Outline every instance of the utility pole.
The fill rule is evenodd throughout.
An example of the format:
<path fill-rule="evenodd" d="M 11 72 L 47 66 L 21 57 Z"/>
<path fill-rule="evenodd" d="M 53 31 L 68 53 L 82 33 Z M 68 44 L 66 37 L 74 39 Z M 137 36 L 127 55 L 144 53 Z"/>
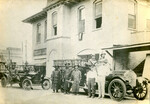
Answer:
<path fill-rule="evenodd" d="M 23 52 L 24 54 L 23 49 L 23 40 L 22 42 L 22 48 L 21 46 L 22 50 L 22 63 L 23 65 L 23 60 L 24 58 L 23 55 L 24 57 Z"/>
<path fill-rule="evenodd" d="M 10 49 L 8 47 L 8 52 L 9 62 L 10 64 Z"/>
<path fill-rule="evenodd" d="M 25 63 L 27 64 L 27 41 L 26 39 L 25 48 L 25 60 L 26 62 Z"/>

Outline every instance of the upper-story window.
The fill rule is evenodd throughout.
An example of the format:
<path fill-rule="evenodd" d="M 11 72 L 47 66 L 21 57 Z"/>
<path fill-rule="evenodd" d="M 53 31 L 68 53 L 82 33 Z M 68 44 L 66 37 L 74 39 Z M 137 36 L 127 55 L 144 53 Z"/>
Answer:
<path fill-rule="evenodd" d="M 37 25 L 37 33 L 36 38 L 36 42 L 39 43 L 41 42 L 41 24 L 39 22 Z"/>
<path fill-rule="evenodd" d="M 57 35 L 57 12 L 54 12 L 52 15 L 52 22 L 53 34 L 52 32 L 53 36 L 55 36 Z"/>
<path fill-rule="evenodd" d="M 85 30 L 85 10 L 84 6 L 81 6 L 79 9 L 79 33 L 83 33 Z"/>
<path fill-rule="evenodd" d="M 131 29 L 136 29 L 136 2 L 133 0 L 129 0 L 128 3 L 128 28 Z"/>
<path fill-rule="evenodd" d="M 97 1 L 99 2 L 95 2 L 94 5 L 94 13 L 95 25 L 96 30 L 97 28 L 101 28 L 102 24 L 102 1 Z"/>
<path fill-rule="evenodd" d="M 150 30 L 150 19 L 147 19 L 146 23 L 147 22 L 146 24 L 147 30 Z"/>
<path fill-rule="evenodd" d="M 46 43 L 47 35 L 47 19 L 45 22 L 45 29 L 44 27 L 45 31 L 44 40 Z"/>

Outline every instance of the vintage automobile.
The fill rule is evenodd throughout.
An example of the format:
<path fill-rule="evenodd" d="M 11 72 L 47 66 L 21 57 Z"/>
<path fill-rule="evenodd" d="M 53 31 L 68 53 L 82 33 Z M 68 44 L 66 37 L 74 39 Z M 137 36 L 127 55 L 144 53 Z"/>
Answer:
<path fill-rule="evenodd" d="M 149 68 L 150 58 L 150 54 L 149 52 L 150 48 L 150 44 L 142 43 L 141 44 L 123 45 L 116 45 L 112 47 L 102 49 L 107 53 L 113 58 L 113 68 L 112 73 L 110 73 L 107 77 L 106 75 L 106 80 L 105 87 L 106 93 L 108 93 L 111 98 L 118 101 L 122 100 L 126 95 L 133 95 L 136 99 L 140 100 L 144 100 L 146 98 L 148 91 L 148 84 L 150 81 Z M 111 55 L 109 51 L 113 51 L 113 55 Z"/>
<path fill-rule="evenodd" d="M 144 78 L 138 78 L 134 79 L 130 78 L 126 78 L 125 73 L 129 72 L 127 71 L 112 71 L 107 77 L 106 75 L 105 90 L 105 95 L 109 95 L 113 100 L 120 101 L 126 96 L 128 95 L 132 95 L 132 93 L 134 97 L 139 100 L 144 100 L 146 97 L 148 92 L 147 83 L 148 85 L 148 80 Z M 89 93 L 86 91 L 88 91 L 86 83 L 85 85 L 84 83 L 85 86 L 80 87 L 83 88 L 86 93 Z M 97 95 L 98 94 L 98 90 L 97 90 L 98 88 L 97 81 L 95 86 L 96 90 Z M 134 86 L 132 85 L 133 81 L 131 80 L 135 80 L 135 84 Z M 82 85 L 83 85 L 83 84 L 79 84 Z"/>
<path fill-rule="evenodd" d="M 0 62 L 0 80 L 3 76 L 3 73 L 6 72 L 7 72 L 5 64 L 5 62 Z"/>
<path fill-rule="evenodd" d="M 31 67 L 29 68 L 33 70 L 31 71 L 30 71 L 24 76 L 24 80 L 22 82 L 22 86 L 23 88 L 29 90 L 34 88 L 31 86 L 36 85 L 41 85 L 44 90 L 48 90 L 51 86 L 51 83 L 50 78 L 45 77 L 46 73 L 46 70 L 44 66 L 40 66 L 34 65 L 35 66 L 31 68 Z"/>
<path fill-rule="evenodd" d="M 19 69 L 20 68 L 17 68 L 15 64 L 15 67 L 14 64 L 11 64 L 11 67 L 10 65 L 6 65 L 5 68 L 7 70 L 0 74 L 2 75 L 1 82 L 2 87 L 6 87 L 9 83 L 11 86 L 15 83 L 19 83 L 19 86 L 22 87 L 22 82 L 24 74 L 25 75 L 24 71 Z M 17 69 L 15 69 L 16 67 Z"/>
<path fill-rule="evenodd" d="M 42 71 L 44 70 L 42 66 L 30 65 L 20 65 L 18 66 L 14 69 L 8 69 L 8 68 L 7 66 L 7 71 L 3 72 L 2 75 L 1 83 L 2 87 L 6 87 L 9 83 L 12 87 L 13 84 L 18 83 L 20 87 L 28 90 L 32 89 L 32 84 L 41 85 L 43 89 L 47 90 L 48 89 L 50 88 L 50 82 L 49 78 L 47 78 L 43 75 L 45 75 L 45 72 Z"/>

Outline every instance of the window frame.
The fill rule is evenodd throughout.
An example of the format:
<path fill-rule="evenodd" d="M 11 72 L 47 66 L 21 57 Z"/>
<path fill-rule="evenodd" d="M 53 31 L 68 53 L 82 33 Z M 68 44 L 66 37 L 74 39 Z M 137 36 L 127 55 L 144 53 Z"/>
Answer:
<path fill-rule="evenodd" d="M 56 11 L 55 10 L 52 14 L 52 36 L 57 36 L 58 34 L 58 33 L 57 21 L 58 23 L 57 19 L 58 21 L 57 16 L 58 15 Z M 56 14 L 56 20 L 55 18 L 56 22 L 54 25 L 54 18 Z"/>
<path fill-rule="evenodd" d="M 44 30 L 44 42 L 46 42 L 47 38 L 47 20 L 45 20 L 44 25 L 45 25 Z"/>
<path fill-rule="evenodd" d="M 128 13 L 128 29 L 131 30 L 136 30 L 137 28 L 137 2 L 134 0 L 128 0 L 128 5 L 130 1 L 131 2 L 134 3 L 134 14 L 129 13 L 129 10 Z M 130 20 L 129 16 L 135 17 L 134 18 L 134 27 L 130 27 L 129 24 L 129 18 Z"/>
<path fill-rule="evenodd" d="M 94 24 L 93 28 L 97 30 L 97 29 L 101 29 L 102 27 L 102 26 L 103 20 L 102 22 L 103 18 L 102 20 L 103 15 L 102 17 L 103 12 L 102 14 L 103 10 L 102 7 L 103 9 L 103 5 L 102 0 L 98 0 L 98 1 L 93 2 L 94 8 L 93 9 L 94 13 L 93 11 Z M 101 14 L 100 15 L 96 15 L 96 4 L 100 4 L 101 6 Z M 100 27 L 97 27 L 97 19 L 98 19 L 101 18 L 101 22 Z"/>
<path fill-rule="evenodd" d="M 37 27 L 36 39 L 36 43 L 39 44 L 41 43 L 41 23 L 39 23 L 38 22 Z"/>
<path fill-rule="evenodd" d="M 78 8 L 78 34 L 80 34 L 80 33 L 85 33 L 85 18 L 84 19 L 82 19 L 82 13 L 81 12 L 82 10 L 84 10 L 84 13 L 85 13 L 85 6 L 83 5 Z M 85 14 L 84 15 L 85 15 Z M 84 16 L 85 17 L 85 16 Z"/>

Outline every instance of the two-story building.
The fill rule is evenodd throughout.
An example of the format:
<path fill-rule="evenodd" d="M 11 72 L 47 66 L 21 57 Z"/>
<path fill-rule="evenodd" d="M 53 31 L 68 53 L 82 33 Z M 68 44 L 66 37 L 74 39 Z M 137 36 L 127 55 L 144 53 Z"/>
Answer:
<path fill-rule="evenodd" d="M 33 51 L 34 61 L 42 63 L 46 63 L 47 75 L 50 75 L 53 67 L 53 60 L 60 59 L 72 59 L 85 57 L 93 53 L 99 53 L 103 47 L 104 48 L 111 47 L 115 45 L 130 45 L 137 44 L 146 43 L 150 42 L 150 2 L 147 0 L 47 0 L 47 4 L 45 8 L 40 12 L 22 21 L 28 23 L 33 23 Z M 110 61 L 111 64 L 113 59 L 112 59 L 110 55 L 107 55 L 107 57 Z M 138 65 L 141 60 L 136 63 L 134 67 Z M 112 54 L 112 51 L 109 51 L 109 54 Z M 145 54 L 142 53 L 144 59 Z M 131 57 L 135 57 L 132 54 Z"/>

